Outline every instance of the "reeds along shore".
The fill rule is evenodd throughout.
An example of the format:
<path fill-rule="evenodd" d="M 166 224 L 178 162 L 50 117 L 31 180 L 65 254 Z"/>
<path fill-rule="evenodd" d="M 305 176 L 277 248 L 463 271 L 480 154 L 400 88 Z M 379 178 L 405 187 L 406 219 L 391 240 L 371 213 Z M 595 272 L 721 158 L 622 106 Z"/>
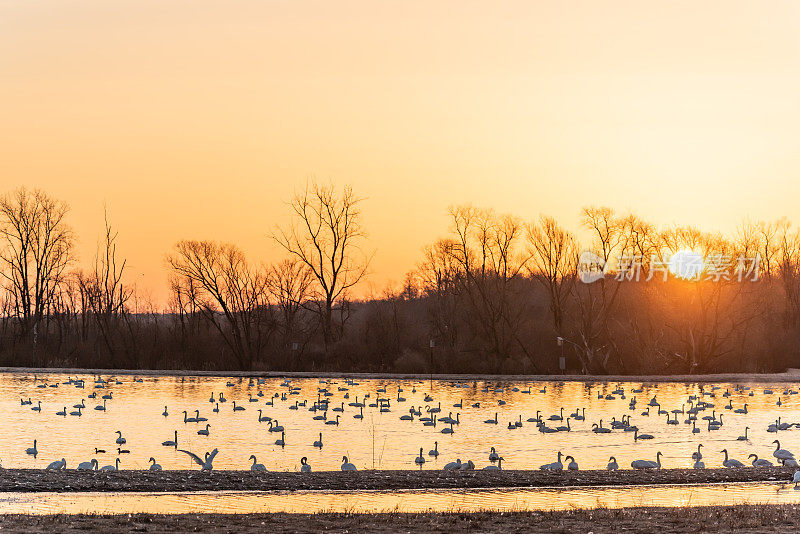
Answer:
<path fill-rule="evenodd" d="M 352 190 L 311 184 L 292 201 L 296 217 L 329 209 L 348 217 L 352 226 L 325 225 L 325 221 L 294 220 L 297 225 L 274 231 L 272 238 L 283 252 L 266 263 L 253 262 L 236 244 L 183 240 L 164 252 L 170 281 L 167 300 L 159 303 L 147 297 L 149 290 L 128 284 L 127 261 L 108 214 L 95 262 L 76 257 L 68 206 L 44 192 L 19 189 L 0 198 L 0 225 L 7 238 L 0 246 L 0 366 L 94 368 L 504 374 L 681 374 L 777 372 L 800 365 L 800 232 L 784 220 L 762 223 L 744 222 L 734 234 L 723 235 L 680 226 L 658 227 L 635 215 L 617 213 L 607 208 L 583 209 L 580 234 L 572 234 L 549 216 L 532 220 L 469 206 L 451 206 L 442 238 L 426 246 L 402 282 L 365 295 L 370 263 L 357 199 Z M 585 252 L 608 263 L 602 277 L 588 284 L 578 276 Z M 348 248 L 315 250 L 308 228 L 321 228 L 330 244 L 348 236 Z M 678 253 L 691 253 L 702 269 L 691 277 L 670 261 Z M 313 262 L 331 257 L 341 258 L 337 277 Z M 20 244 L 34 242 L 43 234 L 51 237 L 36 256 Z"/>

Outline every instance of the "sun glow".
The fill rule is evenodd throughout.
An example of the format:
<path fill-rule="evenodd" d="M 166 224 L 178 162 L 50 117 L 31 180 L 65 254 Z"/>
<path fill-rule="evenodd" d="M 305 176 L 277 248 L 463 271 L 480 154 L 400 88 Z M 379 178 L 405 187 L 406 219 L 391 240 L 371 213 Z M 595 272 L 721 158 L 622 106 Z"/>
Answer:
<path fill-rule="evenodd" d="M 669 271 L 676 277 L 689 280 L 697 280 L 705 267 L 705 263 L 702 255 L 690 249 L 682 249 L 670 257 L 668 264 Z"/>

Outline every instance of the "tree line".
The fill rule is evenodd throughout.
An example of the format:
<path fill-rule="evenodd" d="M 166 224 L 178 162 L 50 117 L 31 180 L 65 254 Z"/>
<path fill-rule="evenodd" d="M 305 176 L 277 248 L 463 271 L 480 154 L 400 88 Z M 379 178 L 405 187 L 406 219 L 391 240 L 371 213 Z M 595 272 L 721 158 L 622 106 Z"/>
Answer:
<path fill-rule="evenodd" d="M 169 275 L 169 303 L 158 307 L 127 281 L 125 255 L 117 246 L 118 235 L 108 214 L 95 257 L 89 265 L 77 263 L 68 205 L 40 190 L 17 189 L 0 198 L 0 366 L 229 370 L 343 371 L 534 374 L 685 374 L 721 372 L 777 372 L 800 364 L 800 233 L 785 219 L 769 222 L 743 221 L 732 235 L 704 232 L 692 227 L 659 227 L 638 216 L 602 207 L 582 209 L 582 242 L 554 218 L 544 215 L 532 220 L 468 205 L 450 207 L 447 233 L 424 248 L 419 261 L 398 287 L 387 287 L 380 293 L 356 299 L 354 289 L 367 276 L 373 253 L 368 247 L 361 209 L 363 201 L 349 188 L 311 182 L 288 203 L 293 222 L 265 234 L 285 253 L 273 263 L 252 262 L 235 243 L 182 239 L 164 256 Z M 685 250 L 701 262 L 695 276 L 688 277 L 670 262 Z"/>

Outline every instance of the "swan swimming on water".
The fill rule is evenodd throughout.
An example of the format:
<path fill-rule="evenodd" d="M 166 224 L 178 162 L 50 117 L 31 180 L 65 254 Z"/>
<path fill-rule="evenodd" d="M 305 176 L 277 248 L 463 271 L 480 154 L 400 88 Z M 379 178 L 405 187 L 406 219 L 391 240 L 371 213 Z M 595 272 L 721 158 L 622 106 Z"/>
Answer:
<path fill-rule="evenodd" d="M 46 468 L 46 470 L 62 470 L 66 469 L 66 462 L 64 458 L 63 458 L 59 461 L 55 461 L 49 464 Z"/>

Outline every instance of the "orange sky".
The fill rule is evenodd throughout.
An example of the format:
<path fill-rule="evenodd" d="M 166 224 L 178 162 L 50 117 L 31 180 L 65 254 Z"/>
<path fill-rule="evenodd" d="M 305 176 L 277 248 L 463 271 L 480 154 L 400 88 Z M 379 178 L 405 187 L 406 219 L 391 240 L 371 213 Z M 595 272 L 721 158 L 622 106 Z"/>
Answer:
<path fill-rule="evenodd" d="M 181 237 L 235 241 L 254 259 L 278 259 L 266 234 L 289 214 L 284 203 L 309 176 L 350 184 L 365 198 L 365 221 L 376 254 L 370 280 L 378 288 L 400 278 L 419 260 L 421 247 L 445 232 L 447 205 L 468 202 L 532 218 L 545 211 L 575 228 L 581 206 L 596 204 L 634 211 L 656 223 L 694 224 L 727 232 L 742 218 L 798 217 L 800 141 L 800 5 L 796 2 L 677 1 L 497 2 L 234 0 L 28 0 L 0 2 L 0 192 L 23 185 L 42 188 L 72 205 L 71 221 L 78 234 L 81 260 L 91 260 L 107 204 L 134 279 L 160 299 L 166 293 L 164 255 Z"/>

